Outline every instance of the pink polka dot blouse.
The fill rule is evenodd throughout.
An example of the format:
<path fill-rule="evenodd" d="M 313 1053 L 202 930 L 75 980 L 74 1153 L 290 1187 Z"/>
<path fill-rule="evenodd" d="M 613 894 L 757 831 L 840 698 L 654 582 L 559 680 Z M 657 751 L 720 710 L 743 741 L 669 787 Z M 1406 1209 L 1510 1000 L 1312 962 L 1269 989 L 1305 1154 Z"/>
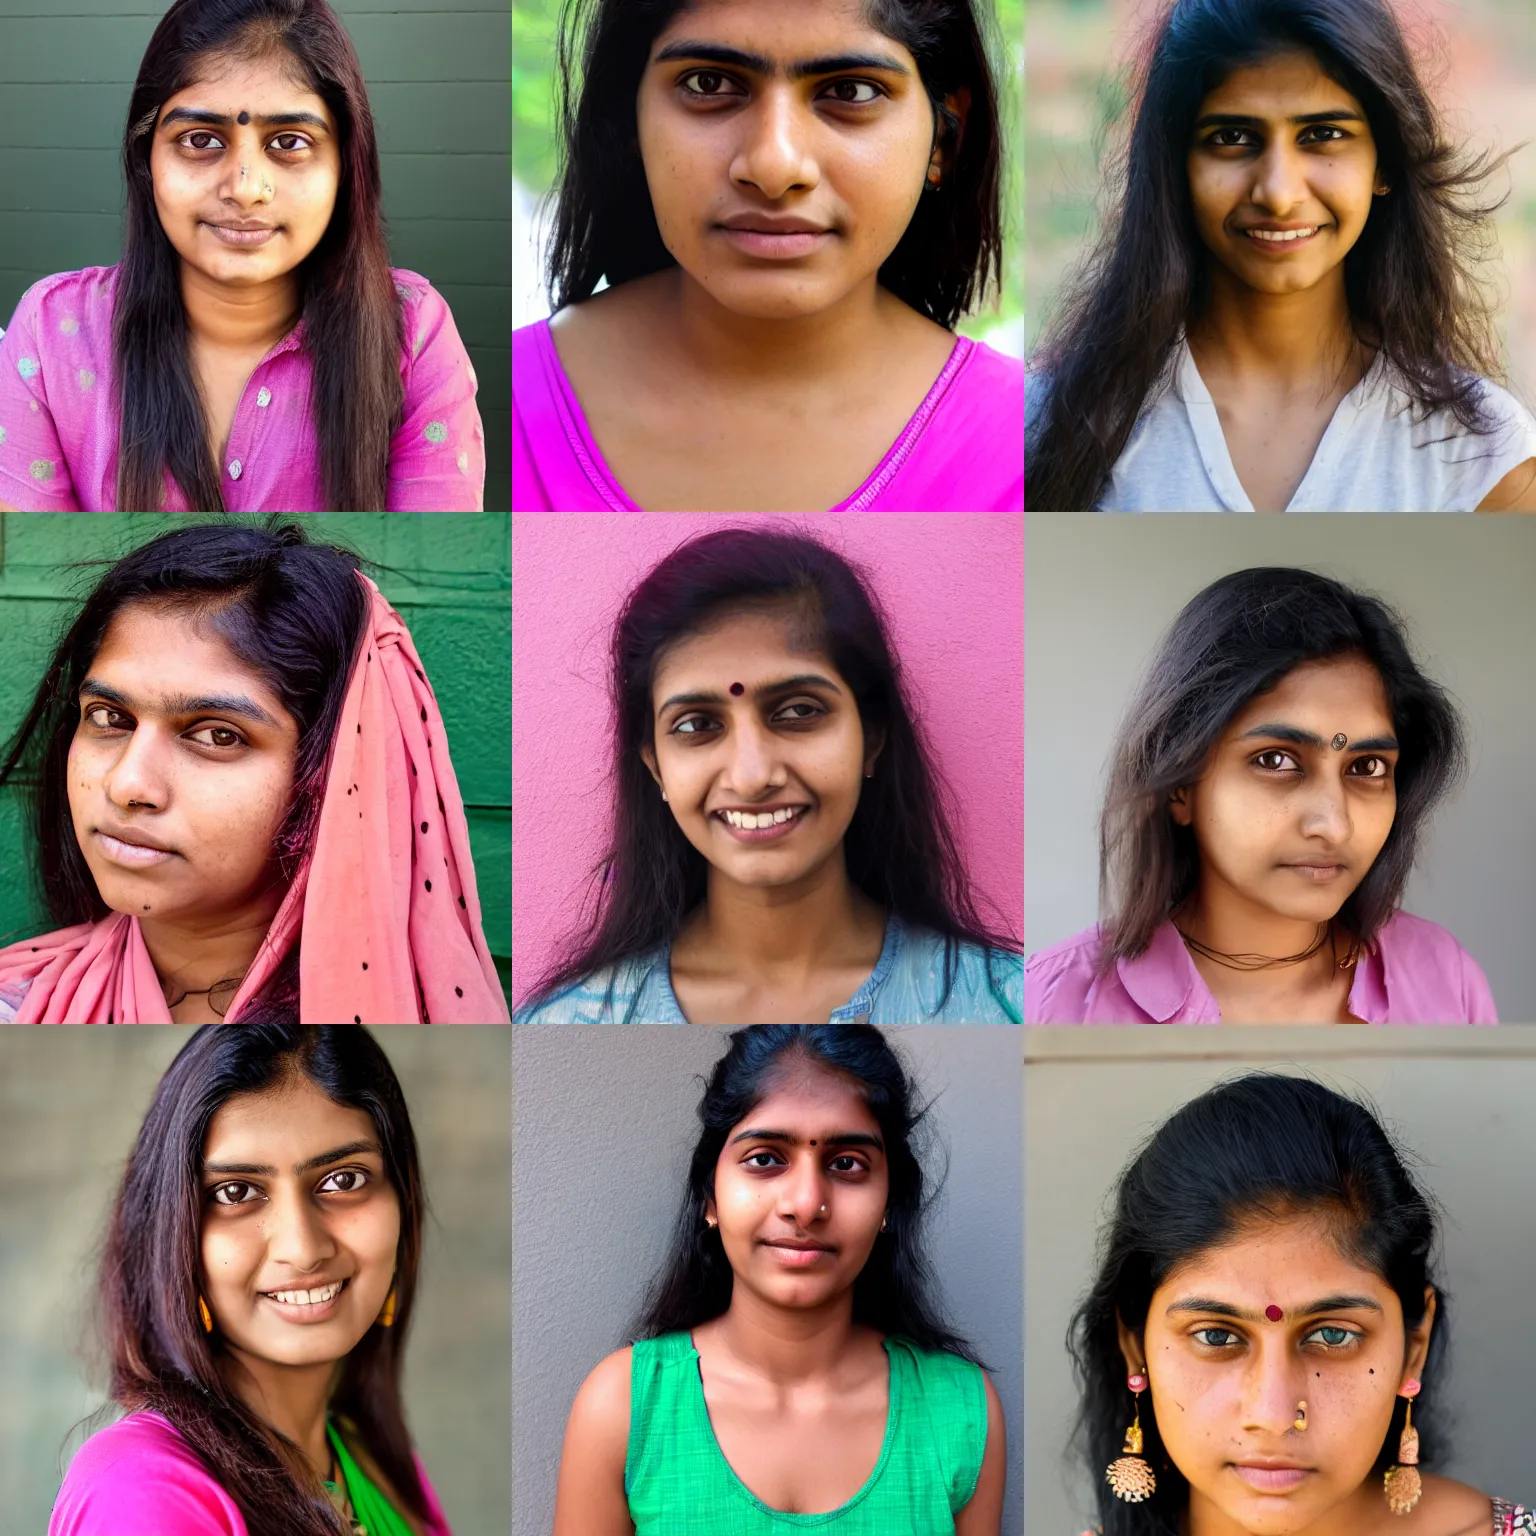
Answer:
<path fill-rule="evenodd" d="M 115 511 L 119 416 L 114 393 L 111 328 L 117 271 L 115 265 L 55 274 L 26 291 L 0 341 L 0 502 L 25 511 Z M 405 394 L 403 419 L 390 444 L 386 511 L 458 511 L 482 509 L 485 471 L 484 431 L 476 404 L 477 378 L 445 300 L 421 275 L 397 268 L 393 274 L 403 302 L 405 340 L 400 365 Z M 228 511 L 326 511 L 310 397 L 312 369 L 301 322 L 257 364 L 237 407 L 219 476 Z M 193 511 L 176 483 L 167 476 L 166 511 Z"/>

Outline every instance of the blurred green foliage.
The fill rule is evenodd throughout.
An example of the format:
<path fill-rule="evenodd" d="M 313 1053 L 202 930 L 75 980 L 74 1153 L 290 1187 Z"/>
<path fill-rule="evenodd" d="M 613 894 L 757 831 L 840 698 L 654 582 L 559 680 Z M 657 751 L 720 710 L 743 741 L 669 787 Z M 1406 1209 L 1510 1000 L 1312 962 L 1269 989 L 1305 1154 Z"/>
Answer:
<path fill-rule="evenodd" d="M 544 193 L 553 183 L 558 170 L 557 111 L 557 36 L 561 0 L 512 0 L 513 173 L 517 182 L 536 195 Z M 1001 86 L 1004 140 L 1011 152 L 1007 155 L 1004 200 L 1006 224 L 1004 289 L 998 314 L 984 313 L 960 324 L 960 332 L 977 336 L 1002 323 L 1021 323 L 1024 311 L 1024 281 L 1021 249 L 1024 167 L 1017 149 L 1022 137 L 1024 0 L 992 0 L 997 35 L 1007 53 Z"/>

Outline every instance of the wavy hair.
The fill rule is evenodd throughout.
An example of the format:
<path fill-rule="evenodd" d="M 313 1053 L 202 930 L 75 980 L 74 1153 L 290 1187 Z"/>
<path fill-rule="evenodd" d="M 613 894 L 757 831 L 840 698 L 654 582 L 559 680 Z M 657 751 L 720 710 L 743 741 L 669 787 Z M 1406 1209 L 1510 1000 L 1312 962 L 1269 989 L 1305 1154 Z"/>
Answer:
<path fill-rule="evenodd" d="M 1211 258 L 1196 229 L 1185 160 L 1201 102 L 1232 70 L 1298 47 L 1314 55 L 1324 73 L 1361 101 L 1378 150 L 1381 173 L 1392 191 L 1376 201 L 1361 237 L 1344 259 L 1345 288 L 1354 337 L 1377 352 L 1424 417 L 1446 409 L 1470 433 L 1492 431 L 1478 375 L 1502 379 L 1489 299 L 1474 273 L 1493 237 L 1489 219 L 1503 201 L 1484 205 L 1475 195 L 1506 157 L 1473 156 L 1451 140 L 1420 77 L 1389 0 L 1168 0 L 1159 14 L 1149 52 L 1135 77 L 1130 141 L 1109 172 L 1111 211 L 1100 239 L 1069 286 L 1032 366 L 1049 388 L 1028 429 L 1026 496 L 1034 510 L 1090 510 L 1100 500 L 1129 435 L 1153 393 L 1167 382 L 1180 339 L 1207 302 Z"/>
<path fill-rule="evenodd" d="M 1144 1504 L 1125 1504 L 1105 1485 L 1104 1469 L 1120 1455 L 1130 1407 L 1116 1320 L 1141 1336 L 1154 1293 L 1176 1269 L 1234 1239 L 1251 1223 L 1317 1214 L 1327 1218 L 1341 1253 L 1386 1281 L 1401 1301 L 1406 1334 L 1423 1322 L 1427 1287 L 1436 1292 L 1436 1313 L 1414 1421 L 1421 1434 L 1421 1462 L 1431 1464 L 1445 1455 L 1434 1390 L 1447 1352 L 1448 1299 L 1437 1278 L 1438 1222 L 1434 1206 L 1410 1173 L 1407 1159 L 1369 1108 L 1307 1078 L 1257 1072 L 1212 1088 L 1171 1115 L 1137 1154 L 1118 1180 L 1091 1290 L 1073 1315 L 1067 1341 L 1080 1392 L 1076 1439 L 1095 1486 L 1102 1536 L 1180 1536 L 1188 1510 L 1189 1483 L 1167 1455 L 1150 1399 L 1140 1407 L 1146 1458 L 1156 1474 L 1156 1490 Z M 1399 1400 L 1374 1464 L 1375 1476 L 1385 1471 L 1402 1432 L 1406 1400 Z"/>
<path fill-rule="evenodd" d="M 1395 774 L 1396 812 L 1388 837 L 1371 868 L 1342 906 L 1336 920 L 1356 938 L 1367 944 L 1397 908 L 1429 815 L 1465 770 L 1464 730 L 1449 695 L 1420 669 L 1408 648 L 1403 621 L 1380 599 L 1311 571 L 1280 567 L 1247 569 L 1224 576 L 1190 599 L 1160 644 L 1118 730 L 1100 824 L 1100 902 L 1105 938 L 1099 964 L 1106 975 L 1118 960 L 1143 953 L 1157 930 L 1199 887 L 1200 855 L 1194 830 L 1177 824 L 1169 811 L 1170 794 L 1197 781 L 1227 726 L 1247 705 L 1305 662 L 1357 655 L 1370 662 L 1382 680 L 1400 749 Z"/>
<path fill-rule="evenodd" d="M 235 1095 L 266 1092 L 292 1079 L 308 1080 L 335 1103 L 367 1113 L 374 1126 L 401 1212 L 393 1327 L 373 1325 L 345 1359 L 329 1405 L 352 1441 L 366 1448 L 412 1513 L 426 1518 L 425 1496 L 415 1465 L 400 1395 L 401 1363 L 418 1284 L 425 1200 L 414 1134 L 400 1085 L 386 1055 L 367 1030 L 346 1026 L 259 1025 L 243 1029 L 214 1025 L 200 1028 L 180 1051 L 158 1087 L 125 1170 L 113 1210 L 100 1273 L 99 1294 L 111 1362 L 111 1399 L 130 1412 L 157 1412 L 172 1422 L 239 1508 L 251 1536 L 340 1536 L 344 1528 L 298 1446 L 259 1417 L 226 1383 L 218 1365 L 222 1344 L 199 1325 L 202 1159 L 208 1128 L 219 1107 Z"/>
<path fill-rule="evenodd" d="M 220 471 L 209 448 L 204 403 L 191 367 L 189 326 L 180 286 L 180 259 L 159 221 L 149 163 L 153 134 L 165 102 L 193 81 L 212 58 L 282 58 L 333 113 L 339 132 L 341 171 L 336 204 L 326 231 L 299 269 L 304 347 L 312 361 L 312 410 L 327 510 L 380 510 L 386 505 L 389 446 L 403 409 L 401 301 L 390 269 L 375 130 L 362 74 L 352 43 L 326 0 L 176 0 L 153 32 L 131 95 L 122 153 L 128 205 L 113 322 L 114 365 L 120 420 L 117 475 L 117 510 L 159 511 L 168 471 L 195 511 L 224 511 Z"/>

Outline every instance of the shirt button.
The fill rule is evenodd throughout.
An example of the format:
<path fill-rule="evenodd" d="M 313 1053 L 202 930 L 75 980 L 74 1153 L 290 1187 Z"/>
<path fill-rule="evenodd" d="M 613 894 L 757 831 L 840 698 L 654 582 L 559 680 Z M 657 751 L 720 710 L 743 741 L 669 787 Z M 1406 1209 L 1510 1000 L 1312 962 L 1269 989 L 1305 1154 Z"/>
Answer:
<path fill-rule="evenodd" d="M 228 471 L 231 479 L 236 481 L 240 478 L 242 471 L 242 462 L 237 459 L 232 461 L 228 467 Z"/>
<path fill-rule="evenodd" d="M 264 386 L 259 389 L 257 399 L 257 404 L 259 408 L 265 408 L 270 402 L 272 397 L 270 391 Z"/>

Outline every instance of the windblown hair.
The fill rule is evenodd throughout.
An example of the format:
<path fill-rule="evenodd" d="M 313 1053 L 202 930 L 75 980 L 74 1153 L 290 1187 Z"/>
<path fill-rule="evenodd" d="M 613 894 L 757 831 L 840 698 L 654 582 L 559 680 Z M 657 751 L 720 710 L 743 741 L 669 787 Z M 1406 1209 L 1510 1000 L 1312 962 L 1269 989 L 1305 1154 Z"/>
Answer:
<path fill-rule="evenodd" d="M 1376 669 L 1385 690 L 1401 752 L 1395 770 L 1396 814 L 1387 839 L 1370 870 L 1344 903 L 1336 919 L 1349 934 L 1368 945 L 1398 906 L 1430 813 L 1464 771 L 1462 723 L 1447 693 L 1421 670 L 1408 649 L 1403 621 L 1379 599 L 1307 570 L 1280 567 L 1247 569 L 1220 578 L 1191 599 L 1161 642 L 1118 730 L 1100 825 L 1100 900 L 1104 938 L 1100 964 L 1106 974 L 1120 958 L 1136 957 L 1198 887 L 1200 856 L 1194 830 L 1177 824 L 1169 811 L 1170 794 L 1199 780 L 1214 749 L 1236 715 L 1304 662 L 1360 655 Z"/>
<path fill-rule="evenodd" d="M 202 1164 L 208 1127 L 219 1107 L 236 1095 L 266 1092 L 293 1081 L 310 1082 L 334 1102 L 370 1116 L 401 1211 L 393 1327 L 372 1326 L 344 1360 L 329 1406 L 351 1444 L 364 1446 L 411 1511 L 425 1519 L 426 1507 L 400 1399 L 401 1363 L 418 1281 L 425 1200 L 414 1134 L 400 1085 L 385 1054 L 367 1030 L 346 1026 L 261 1025 L 245 1028 L 201 1027 L 180 1051 L 161 1081 L 128 1161 L 114 1207 L 101 1267 L 99 1293 L 111 1363 L 110 1398 L 129 1412 L 159 1412 L 175 1426 L 240 1510 L 251 1536 L 338 1536 L 344 1528 L 297 1445 L 254 1413 L 231 1389 L 218 1367 L 223 1341 L 200 1325 Z"/>
<path fill-rule="evenodd" d="M 943 1320 L 923 1242 L 923 1224 L 936 1192 L 927 1196 L 918 1145 L 929 1107 L 919 1104 L 915 1085 L 882 1032 L 871 1025 L 758 1025 L 733 1031 L 707 1082 L 697 1112 L 702 1127 L 690 1161 L 687 1186 L 675 1226 L 671 1250 L 653 1283 L 631 1337 L 651 1338 L 694 1327 L 726 1312 L 735 1280 L 718 1230 L 705 1226 L 706 1203 L 713 1198 L 716 1164 L 729 1136 L 794 1066 L 807 1066 L 851 1081 L 879 1126 L 888 1166 L 889 1190 L 886 1224 L 853 1288 L 853 1316 L 857 1323 L 983 1364 L 967 1342 Z"/>
<path fill-rule="evenodd" d="M 1413 1421 L 1421 1436 L 1421 1461 L 1428 1466 L 1446 1455 L 1436 1416 L 1438 1380 L 1447 1350 L 1448 1298 L 1437 1278 L 1438 1220 L 1431 1201 L 1415 1182 L 1404 1155 L 1368 1108 L 1312 1080 L 1257 1072 L 1213 1088 L 1175 1112 L 1139 1151 L 1118 1182 L 1091 1289 L 1074 1314 L 1067 1341 L 1080 1391 L 1076 1439 L 1096 1489 L 1102 1536 L 1180 1536 L 1188 1514 L 1189 1484 L 1165 1449 L 1149 1394 L 1140 1401 L 1145 1456 L 1156 1477 L 1155 1493 L 1143 1504 L 1122 1503 L 1105 1483 L 1104 1469 L 1119 1456 L 1132 1406 L 1116 1320 L 1141 1337 L 1152 1297 L 1172 1273 L 1265 1222 L 1315 1215 L 1325 1217 L 1342 1254 L 1387 1282 L 1401 1302 L 1406 1335 L 1425 1318 L 1427 1286 L 1436 1292 L 1435 1321 Z M 1402 1432 L 1406 1400 L 1399 1399 L 1375 1461 L 1374 1476 L 1386 1470 Z"/>
<path fill-rule="evenodd" d="M 374 125 L 359 64 L 350 40 L 326 0 L 176 0 L 151 37 L 132 93 L 123 145 L 127 211 L 113 322 L 114 367 L 121 420 L 117 472 L 117 510 L 160 510 L 168 471 L 195 511 L 222 512 L 221 477 L 208 443 L 204 403 L 191 368 L 189 327 L 180 285 L 180 259 L 158 219 L 150 166 L 151 143 L 164 104 L 218 60 L 281 58 L 299 84 L 324 100 L 338 125 L 341 168 L 336 204 L 326 232 L 299 269 L 304 346 L 313 363 L 312 408 L 327 510 L 382 510 L 386 504 L 389 445 L 403 409 L 401 303 L 390 268 Z"/>
<path fill-rule="evenodd" d="M 653 678 L 668 649 L 736 613 L 779 612 L 790 618 L 803 649 L 826 656 L 852 689 L 867 741 L 879 733 L 885 739 L 873 777 L 865 782 L 843 843 L 848 877 L 863 893 L 893 914 L 946 936 L 943 1003 L 952 989 L 961 940 L 997 951 L 1019 951 L 1018 941 L 988 926 L 978 913 L 946 803 L 947 792 L 929 758 L 877 600 L 860 573 L 831 549 L 806 535 L 729 527 L 690 539 L 658 563 L 629 595 L 612 631 L 610 685 L 617 726 L 612 770 L 614 817 L 611 841 L 596 870 L 597 896 L 592 919 L 534 991 L 536 997 L 672 940 L 689 912 L 706 897 L 708 865 L 660 798 L 640 751 L 654 746 Z"/>
<path fill-rule="evenodd" d="M 273 842 L 276 875 L 289 883 L 312 848 L 324 792 L 330 752 L 367 611 L 356 557 L 338 547 L 310 544 L 302 528 L 272 515 L 259 526 L 228 522 L 200 523 L 167 531 L 119 560 L 101 578 L 56 648 L 26 716 L 0 762 L 0 786 L 18 770 L 31 788 L 31 813 L 43 900 L 55 927 L 98 921 L 108 914 L 73 829 L 66 776 L 70 746 L 80 721 L 79 692 L 115 615 L 128 603 L 189 615 L 209 628 L 241 661 L 260 675 L 299 725 L 293 799 Z M 297 1020 L 297 945 L 240 1022 Z"/>
<path fill-rule="evenodd" d="M 1391 192 L 1376 199 L 1364 231 L 1343 262 L 1353 336 L 1380 356 L 1423 419 L 1444 409 L 1471 433 L 1492 430 L 1478 375 L 1502 379 L 1489 297 L 1474 275 L 1493 238 L 1490 220 L 1501 201 L 1485 205 L 1476 195 L 1506 157 L 1472 156 L 1450 139 L 1421 80 L 1389 0 L 1168 0 L 1160 14 L 1150 51 L 1134 82 L 1132 127 L 1127 148 L 1111 167 L 1107 200 L 1114 205 L 1098 244 L 1068 288 L 1032 366 L 1049 393 L 1031 414 L 1026 455 L 1028 504 L 1034 510 L 1090 510 L 1100 501 L 1136 421 L 1171 375 L 1178 345 L 1208 299 L 1211 261 L 1195 224 L 1186 160 L 1201 102 L 1234 70 L 1299 47 L 1314 55 L 1325 74 L 1361 101 L 1378 150 L 1380 173 Z"/>
<path fill-rule="evenodd" d="M 654 41 L 683 7 L 686 0 L 563 0 L 559 41 L 562 158 L 546 280 L 554 310 L 588 298 L 605 275 L 610 287 L 676 264 L 657 227 L 638 142 L 636 98 Z M 946 145 L 945 173 L 939 189 L 924 191 L 903 237 L 879 271 L 879 283 L 919 312 L 948 329 L 982 303 L 990 283 L 1000 284 L 1002 260 L 1001 143 L 996 77 L 988 50 L 988 8 L 966 0 L 864 0 L 868 25 L 907 48 L 916 62 L 934 113 L 934 143 Z M 945 97 L 968 88 L 972 100 L 963 132 Z"/>

